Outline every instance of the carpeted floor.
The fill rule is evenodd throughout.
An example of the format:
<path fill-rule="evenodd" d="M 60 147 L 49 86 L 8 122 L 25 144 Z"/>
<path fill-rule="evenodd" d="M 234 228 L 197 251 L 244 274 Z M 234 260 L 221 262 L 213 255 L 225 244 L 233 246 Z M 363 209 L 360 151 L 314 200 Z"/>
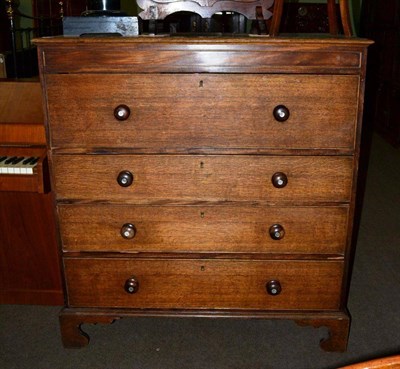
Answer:
<path fill-rule="evenodd" d="M 58 307 L 22 306 L 0 305 L 0 369 L 126 369 L 292 369 L 330 369 L 357 361 L 400 352 L 400 150 L 395 150 L 376 135 L 373 140 L 367 183 L 350 294 L 349 309 L 353 317 L 348 349 L 347 353 L 327 353 L 320 350 L 318 341 L 327 334 L 325 328 L 300 327 L 289 321 L 189 319 L 148 318 L 123 319 L 111 325 L 88 325 L 84 328 L 91 338 L 90 346 L 79 350 L 67 350 L 62 347 L 58 327 Z"/>

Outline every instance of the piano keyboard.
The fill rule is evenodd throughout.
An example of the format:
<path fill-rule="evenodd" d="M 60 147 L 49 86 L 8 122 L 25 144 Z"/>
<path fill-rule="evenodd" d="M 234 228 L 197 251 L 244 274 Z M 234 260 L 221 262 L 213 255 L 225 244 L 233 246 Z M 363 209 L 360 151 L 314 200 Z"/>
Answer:
<path fill-rule="evenodd" d="M 18 156 L 0 156 L 0 174 L 15 174 L 30 175 L 34 174 L 34 169 L 39 161 L 39 157 L 35 157 L 31 156 L 32 157 Z"/>

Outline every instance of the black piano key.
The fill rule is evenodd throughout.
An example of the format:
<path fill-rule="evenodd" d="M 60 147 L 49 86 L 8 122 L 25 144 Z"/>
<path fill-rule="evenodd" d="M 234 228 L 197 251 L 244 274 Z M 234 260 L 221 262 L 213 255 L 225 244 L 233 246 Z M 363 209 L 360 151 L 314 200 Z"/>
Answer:
<path fill-rule="evenodd" d="M 25 157 L 18 157 L 10 164 L 15 165 L 21 162 L 24 158 Z"/>
<path fill-rule="evenodd" d="M 39 161 L 39 157 L 35 157 L 37 158 L 33 158 L 35 159 L 31 161 L 30 164 L 31 165 L 35 164 Z"/>
<path fill-rule="evenodd" d="M 10 164 L 16 159 L 18 158 L 16 156 L 12 156 L 14 157 L 11 157 L 5 161 L 5 164 Z"/>
<path fill-rule="evenodd" d="M 7 156 L 1 156 L 0 159 L 0 163 L 4 161 L 6 158 L 7 160 Z"/>
<path fill-rule="evenodd" d="M 35 159 L 34 157 L 29 157 L 23 161 L 22 164 L 25 165 L 29 164 L 29 163 Z"/>

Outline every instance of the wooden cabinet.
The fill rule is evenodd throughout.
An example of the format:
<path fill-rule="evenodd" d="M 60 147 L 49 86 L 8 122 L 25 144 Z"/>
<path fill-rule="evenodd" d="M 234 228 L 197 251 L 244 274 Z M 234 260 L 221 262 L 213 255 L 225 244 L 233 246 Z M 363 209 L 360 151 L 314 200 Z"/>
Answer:
<path fill-rule="evenodd" d="M 27 304 L 64 305 L 64 299 L 57 246 L 52 193 L 49 192 L 49 180 L 41 89 L 39 81 L 27 81 L 1 80 L 0 85 L 0 276 L 0 304 Z M 24 167 L 22 158 L 35 158 L 36 164 Z M 19 158 L 15 164 L 11 164 L 13 158 Z"/>
<path fill-rule="evenodd" d="M 352 39 L 295 39 L 258 37 L 228 38 L 137 37 L 122 39 L 97 39 L 58 38 L 38 40 L 41 76 L 47 110 L 47 127 L 52 184 L 54 189 L 66 289 L 67 304 L 60 317 L 63 340 L 66 347 L 79 347 L 87 344 L 86 335 L 79 329 L 82 323 L 110 322 L 117 318 L 142 315 L 161 316 L 245 317 L 287 319 L 314 326 L 328 326 L 331 337 L 322 343 L 324 350 L 346 350 L 350 317 L 346 309 L 352 249 L 351 243 L 357 181 L 367 41 Z"/>
<path fill-rule="evenodd" d="M 51 193 L 41 194 L 34 192 L 18 192 L 0 191 L 0 232 L 1 236 L 0 245 L 0 304 L 64 305 L 59 259 L 57 251 L 56 234 L 53 209 L 53 201 Z"/>

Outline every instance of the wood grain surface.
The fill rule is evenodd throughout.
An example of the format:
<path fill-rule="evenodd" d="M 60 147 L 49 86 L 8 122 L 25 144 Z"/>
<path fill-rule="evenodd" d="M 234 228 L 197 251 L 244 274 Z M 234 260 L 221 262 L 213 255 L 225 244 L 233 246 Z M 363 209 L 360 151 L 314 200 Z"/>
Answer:
<path fill-rule="evenodd" d="M 336 203 L 349 201 L 351 193 L 353 158 L 337 156 L 318 157 L 302 156 L 246 156 L 232 155 L 222 156 L 160 155 L 53 155 L 52 160 L 53 172 L 55 183 L 56 196 L 58 200 L 93 201 L 132 203 L 165 203 L 172 202 L 189 203 L 207 201 L 250 201 L 286 204 L 301 203 L 331 202 Z M 275 172 L 285 172 L 289 180 L 285 188 L 274 188 L 271 179 Z M 128 187 L 121 187 L 117 182 L 118 173 L 129 170 L 134 176 L 133 184 Z"/>
<path fill-rule="evenodd" d="M 65 252 L 88 251 L 106 251 L 131 253 L 140 252 L 168 252 L 185 253 L 196 252 L 219 253 L 227 252 L 234 253 L 315 254 L 334 254 L 343 255 L 347 232 L 348 206 L 334 207 L 266 207 L 237 205 L 201 206 L 137 206 L 115 205 L 92 205 L 60 205 L 58 209 L 63 247 Z M 269 233 L 269 228 L 276 223 L 284 226 L 285 233 L 282 239 L 274 240 Z M 126 239 L 121 236 L 121 227 L 127 223 L 132 223 L 137 231 L 133 239 Z"/>
<path fill-rule="evenodd" d="M 187 74 L 145 75 L 109 74 L 79 75 L 48 75 L 47 80 L 47 90 L 52 147 L 97 149 L 106 148 L 145 149 L 154 152 L 190 149 L 192 151 L 208 148 L 215 150 L 234 149 L 239 152 L 244 149 L 282 148 L 295 149 L 354 149 L 355 125 L 357 114 L 359 76 L 326 75 L 322 76 L 298 75 L 209 75 Z M 279 123 L 273 116 L 274 107 L 284 104 L 290 111 L 289 120 Z M 114 116 L 114 109 L 121 104 L 128 106 L 131 113 L 126 121 L 118 121 Z"/>
<path fill-rule="evenodd" d="M 147 308 L 183 308 L 228 309 L 297 310 L 301 309 L 316 310 L 320 309 L 335 310 L 339 308 L 343 263 L 339 261 L 262 261 L 212 260 L 208 259 L 200 260 L 153 259 L 149 260 L 93 258 L 64 258 L 68 291 L 69 307 L 80 306 Z M 279 280 L 283 291 L 274 297 L 266 292 L 265 285 L 270 280 Z M 125 280 L 133 276 L 139 281 L 138 293 L 130 294 L 124 290 Z"/>

